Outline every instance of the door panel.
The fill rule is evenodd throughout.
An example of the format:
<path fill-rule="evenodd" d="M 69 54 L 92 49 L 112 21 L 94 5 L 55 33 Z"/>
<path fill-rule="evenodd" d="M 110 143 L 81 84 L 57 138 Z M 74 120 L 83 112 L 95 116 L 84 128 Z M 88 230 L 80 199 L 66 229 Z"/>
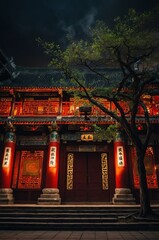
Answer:
<path fill-rule="evenodd" d="M 73 181 L 74 189 L 75 201 L 85 201 L 85 200 L 87 197 L 87 190 L 86 192 L 87 184 L 87 162 L 86 162 L 84 154 L 80 154 L 77 158 L 77 154 L 76 154 L 74 162 L 74 177 Z"/>
<path fill-rule="evenodd" d="M 101 202 L 110 201 L 109 190 L 110 189 L 102 189 L 102 172 L 101 157 L 101 153 L 96 152 L 90 153 L 83 153 L 75 152 L 77 153 L 73 153 L 74 157 L 73 164 L 73 188 L 70 190 L 66 191 L 66 202 L 67 200 L 67 196 L 69 196 L 72 198 L 68 200 L 78 202 Z"/>
<path fill-rule="evenodd" d="M 101 163 L 100 154 L 98 153 L 89 153 L 87 157 L 88 166 L 87 171 L 88 176 L 87 193 L 87 200 L 90 201 L 105 201 L 105 193 L 102 189 L 102 174 Z"/>

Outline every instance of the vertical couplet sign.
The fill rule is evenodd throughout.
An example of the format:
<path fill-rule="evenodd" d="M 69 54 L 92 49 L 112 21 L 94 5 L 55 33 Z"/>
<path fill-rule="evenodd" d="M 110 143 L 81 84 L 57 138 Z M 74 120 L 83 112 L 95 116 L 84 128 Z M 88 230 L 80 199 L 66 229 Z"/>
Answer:
<path fill-rule="evenodd" d="M 50 150 L 49 163 L 49 167 L 55 167 L 56 165 L 56 153 L 57 147 L 55 146 L 50 146 Z"/>
<path fill-rule="evenodd" d="M 117 146 L 117 161 L 118 167 L 124 167 L 125 166 L 124 159 L 124 150 L 123 146 Z"/>
<path fill-rule="evenodd" d="M 9 167 L 11 156 L 11 147 L 5 147 L 4 152 L 3 160 L 2 165 L 2 169 L 4 167 L 5 168 Z"/>

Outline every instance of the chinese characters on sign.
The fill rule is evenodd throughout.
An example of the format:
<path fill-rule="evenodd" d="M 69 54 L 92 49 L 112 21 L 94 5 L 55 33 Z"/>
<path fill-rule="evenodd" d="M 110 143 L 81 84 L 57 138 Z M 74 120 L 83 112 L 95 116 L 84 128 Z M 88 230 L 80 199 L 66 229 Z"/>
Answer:
<path fill-rule="evenodd" d="M 118 167 L 124 167 L 125 163 L 124 162 L 124 151 L 123 146 L 118 146 L 117 149 L 117 159 Z"/>
<path fill-rule="evenodd" d="M 50 149 L 50 154 L 49 163 L 49 167 L 55 167 L 56 163 L 56 147 L 54 146 L 53 145 Z"/>
<path fill-rule="evenodd" d="M 11 154 L 11 147 L 6 147 L 4 151 L 4 156 L 3 160 L 2 167 L 8 167 L 9 165 Z"/>
<path fill-rule="evenodd" d="M 93 134 L 82 134 L 81 136 L 81 140 L 84 141 L 93 141 Z"/>

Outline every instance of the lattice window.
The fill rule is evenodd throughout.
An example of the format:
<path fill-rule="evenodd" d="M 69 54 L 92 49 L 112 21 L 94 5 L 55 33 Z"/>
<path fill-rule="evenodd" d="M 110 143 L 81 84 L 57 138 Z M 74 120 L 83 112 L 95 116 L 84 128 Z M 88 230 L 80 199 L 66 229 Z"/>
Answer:
<path fill-rule="evenodd" d="M 11 108 L 11 100 L 4 99 L 0 99 L 0 115 L 4 116 L 2 115 L 8 116 L 10 114 Z"/>
<path fill-rule="evenodd" d="M 15 103 L 14 114 L 15 115 L 57 115 L 59 111 L 59 102 L 54 101 L 42 100 L 44 101 L 33 100 L 29 100 L 31 101 L 18 102 Z"/>

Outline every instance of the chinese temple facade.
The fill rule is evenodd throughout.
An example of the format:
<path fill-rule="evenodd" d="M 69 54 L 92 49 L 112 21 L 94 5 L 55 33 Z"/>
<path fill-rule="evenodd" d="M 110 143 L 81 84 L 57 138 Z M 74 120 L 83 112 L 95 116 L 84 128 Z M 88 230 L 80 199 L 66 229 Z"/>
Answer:
<path fill-rule="evenodd" d="M 83 106 L 82 100 L 76 101 L 70 94 L 67 87 L 60 86 L 57 80 L 59 74 L 55 70 L 47 68 L 28 68 L 16 67 L 10 63 L 9 68 L 4 69 L 4 77 L 1 76 L 0 87 L 0 204 L 10 204 L 15 203 L 28 204 L 32 203 L 39 204 L 80 204 L 84 203 L 121 204 L 134 204 L 139 202 L 139 178 L 136 163 L 136 154 L 131 142 L 120 131 L 115 141 L 108 143 L 104 138 L 99 140 L 97 139 L 93 129 L 93 124 L 108 126 L 116 122 L 93 105 L 83 116 L 79 108 Z M 145 101 L 149 107 L 150 119 L 152 126 L 152 134 L 146 154 L 145 161 L 147 180 L 151 201 L 156 202 L 159 200 L 159 96 L 145 96 Z M 143 112 L 139 110 L 138 115 L 138 122 L 142 137 L 144 138 L 144 130 L 143 132 L 144 121 Z M 114 106 L 109 102 L 103 100 L 103 104 L 113 110 Z M 111 69 L 113 77 L 118 77 L 118 73 Z M 1 59 L 1 66 L 4 60 Z"/>

